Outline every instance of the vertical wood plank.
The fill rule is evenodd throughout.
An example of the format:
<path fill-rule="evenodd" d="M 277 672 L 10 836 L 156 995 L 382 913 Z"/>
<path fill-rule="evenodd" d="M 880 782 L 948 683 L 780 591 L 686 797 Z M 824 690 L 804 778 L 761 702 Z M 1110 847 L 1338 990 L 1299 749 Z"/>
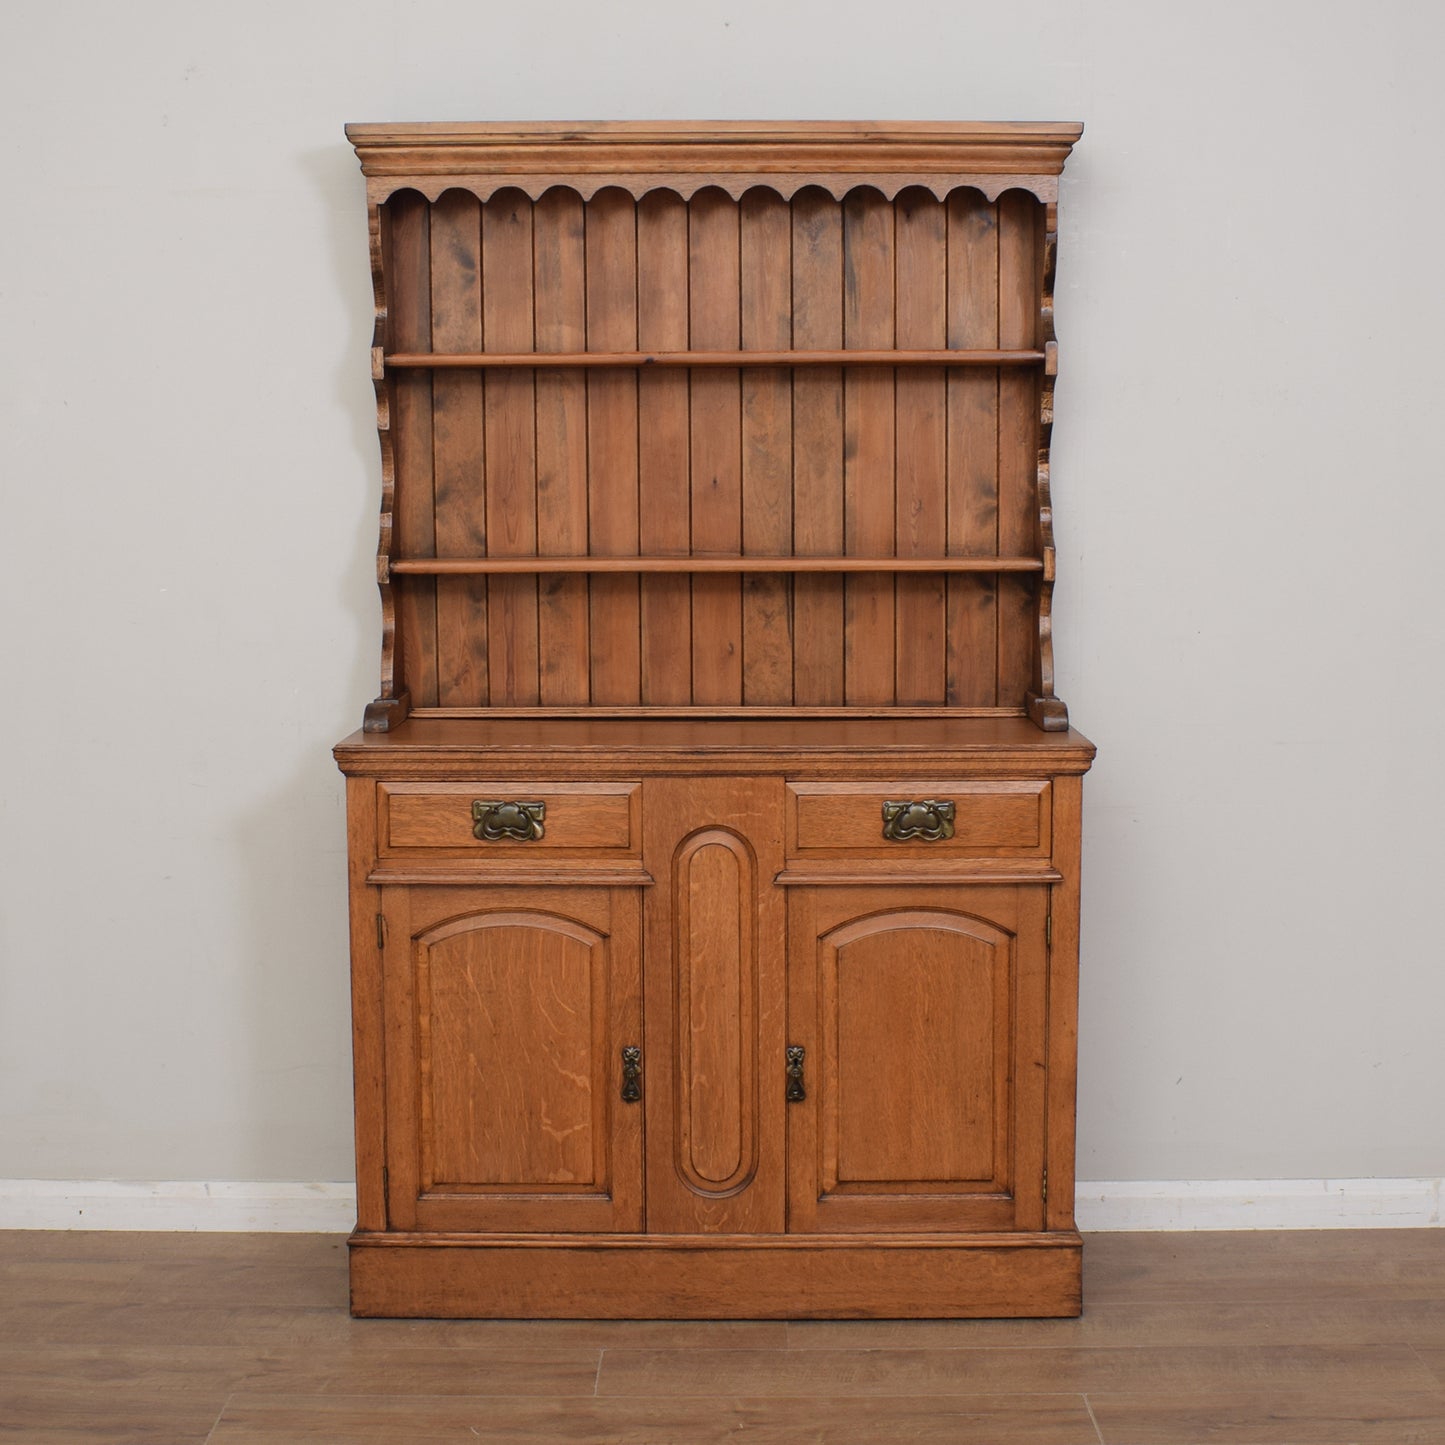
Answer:
<path fill-rule="evenodd" d="M 851 368 L 845 376 L 845 543 L 849 555 L 890 556 L 895 548 L 895 478 L 894 371 L 872 366 Z M 887 348 L 895 345 L 894 280 L 895 247 L 893 206 L 870 188 L 852 192 L 843 204 L 844 275 L 844 348 Z M 861 574 L 846 578 L 845 696 L 848 704 L 886 704 L 895 701 L 895 592 L 893 575 Z"/>
<path fill-rule="evenodd" d="M 637 555 L 639 538 L 637 375 L 629 370 L 601 369 L 588 372 L 588 476 L 590 551 L 599 556 Z M 637 343 L 636 246 L 636 206 L 630 194 L 614 188 L 599 191 L 586 206 L 587 343 L 590 350 L 636 350 Z M 637 576 L 596 576 L 590 579 L 592 703 L 635 706 L 640 700 L 640 618 Z"/>
<path fill-rule="evenodd" d="M 975 368 L 951 368 L 947 378 L 947 550 L 950 555 L 985 557 L 998 555 L 998 371 Z M 947 201 L 948 251 L 947 344 L 956 349 L 992 349 L 998 346 L 998 244 L 996 207 L 975 190 L 952 191 Z M 990 575 L 951 577 L 947 584 L 947 702 L 954 706 L 995 706 L 997 702 L 997 580 Z"/>
<path fill-rule="evenodd" d="M 432 424 L 432 376 L 424 370 L 400 370 L 391 374 L 396 491 L 394 549 L 397 556 L 435 556 L 436 534 Z M 387 202 L 387 306 L 392 350 L 425 352 L 431 349 L 430 207 L 423 197 L 406 190 Z M 413 707 L 437 705 L 437 641 L 436 584 L 433 578 L 410 577 L 392 584 L 396 592 L 397 627 L 405 641 L 403 686 L 411 693 Z"/>
<path fill-rule="evenodd" d="M 901 368 L 896 375 L 897 481 L 895 529 L 899 556 L 937 555 L 945 531 L 946 411 L 945 375 L 942 368 Z M 902 348 L 938 349 L 946 344 L 947 229 L 944 204 L 922 188 L 904 191 L 895 202 L 897 345 Z M 945 700 L 945 588 L 943 574 L 924 574 L 896 579 L 896 699 L 901 704 L 942 704 Z"/>
<path fill-rule="evenodd" d="M 1054 863 L 1064 878 L 1050 889 L 1049 963 L 1048 984 L 1047 1163 L 1049 1183 L 1045 1229 L 1074 1228 L 1079 960 L 1079 916 L 1082 777 L 1062 776 L 1054 779 L 1052 834 Z"/>
<path fill-rule="evenodd" d="M 587 394 L 585 374 L 568 368 L 536 372 L 537 550 L 542 555 L 585 554 L 588 549 Z M 581 351 L 586 345 L 585 243 L 582 200 L 574 191 L 554 187 L 535 203 L 533 225 L 534 307 L 536 347 L 543 351 Z M 580 705 L 589 702 L 589 614 L 586 576 L 553 575 L 538 578 L 539 701 L 545 705 Z"/>
<path fill-rule="evenodd" d="M 483 556 L 487 546 L 487 521 L 481 481 L 485 475 L 484 380 L 480 373 L 457 372 L 437 373 L 433 380 L 434 415 L 433 432 L 437 551 L 444 556 Z M 482 346 L 480 205 L 474 196 L 455 190 L 447 192 L 432 206 L 430 263 L 433 346 L 442 351 L 480 351 Z M 440 706 L 485 706 L 489 699 L 487 581 L 482 577 L 450 577 L 437 581 L 438 674 L 437 701 Z"/>
<path fill-rule="evenodd" d="M 346 779 L 348 854 L 357 1211 L 358 1228 L 373 1230 L 386 1229 L 386 1200 L 384 1192 L 386 1083 L 384 974 L 376 920 L 380 913 L 380 892 L 366 882 L 376 857 L 376 780 L 351 776 Z"/>
<path fill-rule="evenodd" d="M 640 489 L 647 502 L 640 515 L 641 544 L 645 554 L 686 555 L 690 546 L 690 525 L 688 373 L 680 368 L 643 371 L 638 380 Z M 687 350 L 688 343 L 688 203 L 671 191 L 649 193 L 637 207 L 638 343 L 645 350 Z M 657 575 L 641 579 L 642 702 L 652 705 L 686 705 L 692 701 L 690 579 L 685 576 Z"/>
<path fill-rule="evenodd" d="M 485 381 L 486 475 L 485 483 L 489 552 L 499 556 L 537 555 L 536 425 L 534 372 L 521 370 L 493 372 Z M 483 346 L 494 351 L 523 352 L 533 350 L 533 204 L 521 189 L 502 189 L 482 207 L 483 307 Z M 535 705 L 539 699 L 537 579 L 526 575 L 490 578 L 488 597 L 490 699 L 497 706 Z"/>
<path fill-rule="evenodd" d="M 793 372 L 793 546 L 798 555 L 836 555 L 843 550 L 843 388 L 841 367 L 808 366 Z M 793 344 L 798 349 L 841 349 L 842 345 L 842 212 L 840 204 L 819 188 L 799 192 L 792 202 Z M 794 579 L 794 701 L 801 706 L 837 706 L 843 703 L 843 580 L 838 576 L 800 575 Z"/>
<path fill-rule="evenodd" d="M 708 368 L 691 374 L 691 440 L 692 550 L 698 555 L 738 553 L 741 549 L 741 378 L 737 369 Z M 698 192 L 689 203 L 689 296 L 690 346 L 695 349 L 736 350 L 740 343 L 739 213 L 737 204 L 721 190 L 709 189 Z M 742 702 L 742 636 L 741 581 L 738 576 L 697 576 L 692 581 L 693 701 L 705 705 L 728 705 Z"/>
<path fill-rule="evenodd" d="M 792 551 L 791 461 L 792 443 L 791 378 L 787 372 L 762 369 L 742 372 L 742 549 L 746 554 L 785 555 Z M 788 349 L 791 344 L 791 215 L 787 203 L 771 190 L 757 189 L 745 194 L 740 204 L 741 307 L 741 343 L 744 349 Z M 743 578 L 743 700 L 749 704 L 786 705 L 793 701 L 793 660 L 788 578 L 778 575 L 745 574 Z"/>
<path fill-rule="evenodd" d="M 999 550 L 1004 554 L 1027 554 L 1034 549 L 1037 530 L 1038 375 L 1031 369 L 1012 368 L 1001 371 L 999 386 Z M 1039 202 L 1023 191 L 1009 191 L 999 198 L 999 345 L 1004 348 L 1035 346 L 1039 322 L 1040 251 Z M 1013 574 L 999 579 L 999 702 L 1008 707 L 1023 707 L 1031 680 L 1036 631 L 1036 597 L 1034 580 Z"/>

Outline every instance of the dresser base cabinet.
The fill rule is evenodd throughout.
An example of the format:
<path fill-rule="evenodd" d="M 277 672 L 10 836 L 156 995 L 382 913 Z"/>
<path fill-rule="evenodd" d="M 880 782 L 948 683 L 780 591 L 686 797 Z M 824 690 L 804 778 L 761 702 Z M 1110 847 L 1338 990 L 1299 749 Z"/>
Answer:
<path fill-rule="evenodd" d="M 936 1318 L 1073 1317 L 1081 1312 L 1081 1240 L 1073 1231 L 1047 1234 L 869 1238 L 703 1237 L 514 1236 L 488 1239 L 356 1233 L 351 1239 L 351 1313 L 363 1317 L 526 1318 Z"/>
<path fill-rule="evenodd" d="M 487 1317 L 900 1317 L 1059 1316 L 1079 1313 L 1081 1246 L 1072 1215 L 1079 785 L 1093 750 L 1078 734 L 1046 735 L 1029 724 L 904 722 L 867 727 L 850 743 L 834 723 L 540 723 L 485 728 L 460 720 L 349 738 L 336 752 L 350 779 L 359 1226 L 352 1240 L 352 1309 L 359 1315 Z"/>

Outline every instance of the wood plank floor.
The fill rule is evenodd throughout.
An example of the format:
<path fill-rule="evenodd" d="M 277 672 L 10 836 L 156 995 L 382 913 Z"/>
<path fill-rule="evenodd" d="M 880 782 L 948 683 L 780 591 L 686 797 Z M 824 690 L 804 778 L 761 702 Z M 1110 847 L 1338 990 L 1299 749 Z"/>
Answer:
<path fill-rule="evenodd" d="M 710 1445 L 739 1438 L 765 1445 L 893 1445 L 893 1441 L 991 1445 L 1445 1445 L 1445 1230 L 1092 1236 L 1086 1248 L 1085 1317 L 1072 1321 L 925 1321 L 758 1323 L 353 1321 L 346 1313 L 346 1248 L 340 1236 L 0 1232 L 0 1441 L 41 1445 L 260 1445 L 407 1445 L 411 1442 L 577 1442 L 581 1445 Z"/>

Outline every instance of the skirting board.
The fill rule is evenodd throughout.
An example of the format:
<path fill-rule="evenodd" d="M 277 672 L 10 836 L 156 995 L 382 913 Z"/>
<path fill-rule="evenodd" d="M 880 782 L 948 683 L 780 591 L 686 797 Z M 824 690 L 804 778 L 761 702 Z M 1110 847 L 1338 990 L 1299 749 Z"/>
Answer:
<path fill-rule="evenodd" d="M 1076 1218 L 1082 1232 L 1423 1227 L 1441 1226 L 1445 1181 L 1440 1178 L 1395 1179 L 1146 1181 L 1078 1182 Z M 144 1182 L 81 1180 L 0 1180 L 0 1229 L 42 1229 L 349 1233 L 355 1222 L 354 1188 L 350 1183 Z"/>

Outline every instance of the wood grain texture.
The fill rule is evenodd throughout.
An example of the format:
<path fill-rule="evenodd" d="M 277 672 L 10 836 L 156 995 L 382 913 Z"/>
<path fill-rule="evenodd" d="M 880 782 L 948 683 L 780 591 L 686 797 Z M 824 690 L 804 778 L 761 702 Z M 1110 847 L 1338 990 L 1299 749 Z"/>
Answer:
<path fill-rule="evenodd" d="M 742 549 L 741 377 L 731 369 L 700 372 L 691 377 L 691 549 L 698 554 L 739 554 Z M 689 326 L 692 345 L 736 349 L 739 344 L 740 251 L 738 206 L 720 191 L 704 190 L 689 203 Z M 742 611 L 740 578 L 733 576 L 705 576 L 692 581 L 692 697 L 699 704 L 736 704 L 742 701 Z"/>
<path fill-rule="evenodd" d="M 844 374 L 844 550 L 855 555 L 888 555 L 896 549 L 895 375 L 890 368 L 849 368 Z M 852 194 L 843 204 L 844 338 L 847 346 L 874 347 L 895 344 L 895 220 L 893 208 L 868 191 Z M 896 615 L 893 577 L 876 575 L 845 580 L 845 697 L 848 704 L 895 702 Z"/>
<path fill-rule="evenodd" d="M 484 489 L 477 484 L 486 474 L 484 382 L 480 375 L 457 373 L 433 378 L 433 476 L 436 502 L 435 545 L 444 556 L 485 553 L 488 533 Z M 471 196 L 453 192 L 440 199 L 432 209 L 430 232 L 431 323 L 434 345 L 456 347 L 481 346 L 481 208 Z M 442 705 L 480 706 L 489 700 L 487 581 L 462 577 L 437 582 L 437 702 Z"/>
<path fill-rule="evenodd" d="M 1067 714 L 1052 692 L 1052 545 L 1048 457 L 1057 356 L 1052 317 L 1057 176 L 1078 126 L 733 124 L 710 126 L 353 126 L 375 209 L 377 313 L 390 312 L 375 353 L 386 500 L 379 563 L 387 680 L 368 725 L 392 727 L 412 707 L 481 714 L 493 708 L 892 708 L 1005 709 L 1062 730 Z M 788 560 L 850 557 L 879 565 L 842 578 L 803 578 Z M 916 564 L 941 555 L 982 567 L 1001 555 L 1000 575 L 948 577 Z M 946 158 L 984 167 L 944 177 L 932 168 Z M 456 495 L 465 475 L 480 478 L 470 508 Z M 688 157 L 704 168 L 687 177 L 671 168 Z M 754 555 L 767 565 L 741 572 L 731 564 Z"/>
<path fill-rule="evenodd" d="M 367 875 L 377 853 L 376 820 L 376 785 L 371 779 L 347 778 L 348 882 L 350 945 L 352 1045 L 358 1227 L 381 1231 L 387 1226 L 387 1204 L 383 1187 L 385 1160 L 385 1128 L 384 979 L 378 925 L 382 905 L 379 892 L 367 884 Z"/>
<path fill-rule="evenodd" d="M 1038 528 L 1037 468 L 1038 464 L 1039 377 L 1012 372 L 999 373 L 998 494 L 998 551 L 1006 555 L 1034 547 Z M 998 203 L 998 292 L 1000 344 L 1009 345 L 1022 339 L 1031 344 L 1037 341 L 1041 267 L 1041 219 L 1038 201 L 1022 192 L 1008 192 Z M 1019 701 L 1027 695 L 1032 677 L 1038 630 L 1036 586 L 1027 580 L 1003 577 L 998 582 L 998 685 L 1000 698 Z"/>
<path fill-rule="evenodd" d="M 895 545 L 899 557 L 932 555 L 946 534 L 946 374 L 942 369 L 926 368 L 895 373 L 896 449 Z M 942 346 L 946 340 L 948 264 L 946 206 L 924 191 L 904 192 L 895 204 L 896 259 L 895 278 L 896 339 L 899 347 Z M 936 575 L 898 578 L 896 585 L 895 697 L 900 704 L 946 702 L 946 643 L 945 578 Z"/>
<path fill-rule="evenodd" d="M 424 576 L 557 573 L 637 574 L 772 573 L 1042 573 L 1045 565 L 1041 559 L 1029 556 L 976 558 L 930 556 L 909 558 L 857 556 L 848 557 L 682 556 L 641 555 L 610 557 L 535 556 L 521 557 L 403 559 L 390 563 L 393 574 Z"/>
<path fill-rule="evenodd" d="M 1094 759 L 1094 745 L 1076 731 L 1045 733 L 1020 717 L 795 718 L 599 718 L 590 714 L 572 718 L 499 717 L 480 728 L 474 719 L 412 718 L 400 734 L 353 733 L 332 750 L 343 771 L 352 775 L 455 782 L 458 777 L 531 778 L 542 776 L 537 759 L 545 759 L 548 776 L 582 780 L 602 774 L 637 776 L 651 769 L 677 775 L 715 774 L 722 764 L 741 773 L 853 778 L 882 775 L 885 779 L 1022 778 L 1085 773 Z"/>
<path fill-rule="evenodd" d="M 436 519 L 433 471 L 433 390 L 430 375 L 402 374 L 390 377 L 388 397 L 390 423 L 383 438 L 383 512 L 392 514 L 390 551 L 400 556 L 430 556 L 436 553 Z M 414 193 L 397 198 L 385 218 L 376 218 L 386 245 L 383 259 L 388 278 L 378 278 L 379 306 L 384 309 L 391 347 L 430 348 L 432 335 L 430 267 L 430 208 Z M 406 690 L 418 706 L 436 706 L 437 698 L 436 584 L 420 578 L 394 591 L 395 631 L 405 640 L 404 675 L 392 678 L 391 691 Z M 387 470 L 395 471 L 388 487 Z"/>
<path fill-rule="evenodd" d="M 1044 902 L 1038 889 L 930 889 L 926 900 L 900 889 L 878 886 L 793 889 L 790 898 L 789 1040 L 807 1048 L 811 1082 L 807 1100 L 790 1107 L 790 1229 L 822 1232 L 1037 1229 L 1042 1221 L 1043 1097 L 1032 1076 L 1041 1072 L 1044 1046 Z"/>
<path fill-rule="evenodd" d="M 1171 1348 L 930 1351 L 816 1351 L 761 1355 L 746 1351 L 680 1353 L 607 1351 L 598 1387 L 601 1395 L 647 1392 L 659 1395 L 733 1394 L 745 1386 L 754 1396 L 809 1397 L 952 1394 L 962 1391 L 990 1392 L 1006 1380 L 1016 1392 L 1086 1392 L 1091 1401 L 1112 1391 L 1148 1391 L 1155 1395 L 1233 1390 L 1359 1393 L 1395 1389 L 1420 1393 L 1432 1388 L 1428 1373 L 1409 1349 L 1392 1346 L 1361 1346 L 1336 1350 L 1287 1345 L 1268 1347 L 1219 1344 L 1207 1347 Z M 1195 1442 L 1199 1435 L 1174 1437 Z"/>
<path fill-rule="evenodd" d="M 485 487 L 489 553 L 501 556 L 536 555 L 538 548 L 537 431 L 535 378 L 530 369 L 487 376 L 484 385 L 484 424 L 487 437 Z M 485 344 L 502 349 L 530 349 L 534 341 L 533 264 L 533 203 L 518 189 L 498 191 L 482 209 L 483 335 Z M 489 697 L 503 706 L 535 704 L 539 699 L 538 582 L 530 576 L 496 577 L 488 583 Z"/>
<path fill-rule="evenodd" d="M 404 1078 L 388 1082 L 388 1167 L 394 1207 L 422 1228 L 438 1230 L 637 1230 L 642 1224 L 641 1113 L 619 1102 L 620 1050 L 641 1038 L 637 895 L 625 889 L 387 889 L 383 890 L 387 929 L 386 971 L 387 1015 L 407 1036 L 389 1045 L 389 1056 L 410 1069 Z"/>
<path fill-rule="evenodd" d="M 467 782 L 433 786 L 400 783 L 382 784 L 378 796 L 378 857 L 412 849 L 441 849 L 485 857 L 492 863 L 518 861 L 558 852 L 633 851 L 640 847 L 640 785 L 634 782 L 562 783 L 530 779 L 520 787 L 515 781 L 476 779 Z M 542 838 L 479 840 L 474 833 L 473 802 L 539 802 L 545 807 Z"/>
<path fill-rule="evenodd" d="M 574 372 L 539 372 L 536 376 L 536 550 L 543 555 L 584 555 L 588 549 L 587 380 L 585 374 Z M 576 194 L 554 189 L 536 201 L 533 213 L 533 282 L 535 342 L 540 349 L 580 349 L 587 338 L 584 207 Z M 584 578 L 550 575 L 537 583 L 539 678 L 539 700 L 542 704 L 581 705 L 590 699 L 588 584 Z"/>
<path fill-rule="evenodd" d="M 684 557 L 691 549 L 691 475 L 689 377 L 682 371 L 646 372 L 639 377 L 639 491 L 649 499 L 640 516 L 640 544 L 648 553 Z M 685 347 L 688 341 L 689 241 L 687 205 L 669 193 L 653 193 L 638 203 L 638 336 L 642 345 Z M 685 575 L 644 577 L 641 584 L 641 643 L 642 697 L 645 704 L 686 704 L 692 702 L 692 646 L 691 583 Z"/>
<path fill-rule="evenodd" d="M 792 379 L 783 373 L 748 371 L 741 375 L 742 552 L 784 558 L 793 552 L 792 479 Z M 787 347 L 792 335 L 791 253 L 791 210 L 779 197 L 763 191 L 744 196 L 740 207 L 741 343 L 744 348 Z M 793 699 L 793 641 L 788 579 L 781 575 L 755 573 L 743 579 L 743 700 L 750 703 L 788 705 Z"/>
<path fill-rule="evenodd" d="M 473 1402 L 450 1397 L 386 1397 L 268 1396 L 239 1391 L 227 1401 L 210 1445 L 246 1445 L 250 1442 L 323 1442 L 327 1445 L 370 1445 L 374 1442 L 453 1442 L 474 1433 L 541 1445 L 557 1442 L 686 1442 L 690 1445 L 729 1445 L 740 1437 L 760 1445 L 792 1445 L 802 1439 L 824 1445 L 876 1445 L 881 1439 L 904 1438 L 919 1445 L 1096 1445 L 1097 1438 L 1081 1397 L 954 1396 L 941 1398 L 838 1401 L 759 1400 L 741 1396 L 694 1400 L 614 1397 L 588 1400 L 521 1397 Z"/>
<path fill-rule="evenodd" d="M 1039 335 L 1049 359 L 1039 383 L 1039 422 L 1036 485 L 1037 524 L 1034 547 L 1046 565 L 1037 586 L 1036 633 L 1031 686 L 1027 698 L 1030 718 L 1047 730 L 1062 730 L 1068 726 L 1067 707 L 1055 696 L 1052 621 L 1055 557 L 1051 479 L 1051 445 L 1054 414 L 1054 392 L 1057 369 L 1057 345 L 1054 320 L 1054 290 L 1057 260 L 1057 205 L 1050 203 L 1044 207 L 1040 286 Z"/>
<path fill-rule="evenodd" d="M 843 372 L 830 368 L 811 368 L 793 375 L 793 534 L 795 551 L 801 555 L 838 555 L 844 553 L 844 493 Z M 803 191 L 792 201 L 792 277 L 794 346 L 841 348 L 843 339 L 843 237 L 841 208 L 821 191 Z M 841 579 L 799 576 L 794 582 L 794 699 L 800 705 L 838 705 L 844 702 L 844 597 Z"/>
<path fill-rule="evenodd" d="M 1047 1169 L 1049 1182 L 1044 1225 L 1051 1230 L 1074 1228 L 1078 1051 L 1080 870 L 1082 815 L 1082 780 L 1077 777 L 1058 777 L 1052 784 L 1052 854 L 1062 878 L 1051 890 L 1048 977 Z"/>
<path fill-rule="evenodd" d="M 590 551 L 600 555 L 636 555 L 639 537 L 637 378 L 634 374 L 606 370 L 588 373 L 588 479 Z M 587 337 L 589 348 L 635 347 L 637 337 L 636 204 L 629 195 L 609 189 L 592 200 L 586 211 Z M 633 576 L 610 576 L 591 579 L 591 698 L 594 703 L 636 703 L 640 701 L 640 608 L 638 580 Z"/>
<path fill-rule="evenodd" d="M 837 350 L 822 348 L 797 349 L 747 345 L 741 350 L 712 351 L 687 349 L 680 344 L 627 352 L 590 352 L 557 348 L 543 349 L 539 340 L 538 351 L 455 353 L 426 351 L 396 351 L 385 355 L 386 366 L 395 369 L 525 369 L 536 370 L 612 367 L 647 370 L 681 368 L 789 368 L 848 363 L 908 367 L 1029 366 L 1047 361 L 1048 353 L 1040 349 L 1001 349 L 903 348 Z M 766 210 L 779 199 L 768 192 L 743 197 L 743 210 Z M 663 190 L 642 198 L 654 208 L 681 207 L 680 198 Z"/>
<path fill-rule="evenodd" d="M 802 1299 L 811 1318 L 893 1317 L 903 1307 L 923 1317 L 1070 1316 L 1080 1311 L 1078 1236 L 1001 1235 L 953 1236 L 946 1242 L 856 1236 L 821 1239 L 649 1235 L 630 1243 L 604 1234 L 444 1240 L 429 1236 L 352 1236 L 352 1310 L 360 1316 L 595 1318 L 763 1319 L 796 1317 Z"/>
<path fill-rule="evenodd" d="M 1052 325 L 1056 177 L 1078 127 L 733 124 L 355 127 L 372 208 L 378 327 L 373 357 L 383 461 L 383 696 L 336 755 L 350 782 L 360 1215 L 352 1252 L 353 1308 L 366 1315 L 1074 1316 L 1080 1305 L 1080 1252 L 1067 1177 L 1048 1204 L 1047 1170 L 1072 1172 L 1079 778 L 1093 758 L 1051 690 L 1053 548 L 1048 455 L 1057 354 Z M 542 837 L 477 839 L 472 810 L 511 802 L 547 809 Z M 948 805 L 949 837 L 894 841 L 882 817 L 928 799 Z M 806 1049 L 805 1090 L 785 1067 L 792 1043 Z"/>
<path fill-rule="evenodd" d="M 1083 127 L 1075 124 L 924 122 L 613 122 L 578 123 L 354 124 L 346 126 L 368 179 L 368 193 L 378 200 L 407 184 L 434 199 L 446 185 L 464 185 L 483 197 L 510 180 L 530 187 L 534 201 L 549 184 L 573 184 L 589 195 L 600 185 L 630 186 L 636 196 L 661 188 L 675 188 L 686 198 L 703 185 L 720 185 L 736 198 L 754 185 L 771 185 L 786 199 L 804 186 L 825 185 L 836 200 L 861 183 L 878 187 L 889 200 L 905 184 L 925 185 L 937 191 L 960 184 L 978 185 L 992 196 L 1011 184 L 1027 186 L 1044 200 L 1057 197 L 1057 176 Z"/>
<path fill-rule="evenodd" d="M 25 1231 L 0 1233 L 0 1441 L 43 1442 L 325 1442 L 468 1439 L 472 1430 L 524 1441 L 623 1439 L 722 1441 L 741 1433 L 775 1445 L 803 1438 L 844 1445 L 895 1439 L 1073 1445 L 1189 1445 L 1210 1438 L 1236 1445 L 1436 1445 L 1445 1435 L 1445 1387 L 1437 1382 L 1445 1332 L 1438 1229 L 1091 1236 L 1087 1251 L 1091 1306 L 1081 1318 L 798 1322 L 355 1320 L 345 1314 L 346 1252 L 342 1236 Z"/>
<path fill-rule="evenodd" d="M 1050 853 L 1051 784 L 1039 780 L 996 783 L 912 778 L 901 780 L 837 783 L 797 781 L 788 785 L 790 808 L 787 844 L 789 859 L 812 857 L 871 859 L 882 865 L 877 874 L 885 882 L 897 867 L 929 867 L 970 855 L 996 858 L 1047 857 Z M 954 833 L 946 838 L 894 841 L 883 838 L 882 809 L 887 800 L 933 799 L 954 804 Z"/>
<path fill-rule="evenodd" d="M 952 370 L 947 380 L 947 550 L 954 555 L 990 557 L 999 555 L 998 486 L 998 373 Z M 996 208 L 974 194 L 958 192 L 947 200 L 948 254 L 947 335 L 950 346 L 995 346 L 998 338 L 998 237 Z M 953 705 L 988 705 L 998 703 L 998 588 L 993 578 L 950 579 L 947 585 L 946 698 Z"/>
<path fill-rule="evenodd" d="M 785 1124 L 779 1072 L 785 1044 L 785 905 L 782 892 L 769 884 L 782 865 L 782 782 L 778 778 L 651 779 L 644 782 L 644 865 L 661 884 L 647 898 L 645 1007 L 652 1078 L 647 1100 L 648 1230 L 654 1234 L 717 1232 L 768 1233 L 782 1230 L 785 1222 Z"/>

